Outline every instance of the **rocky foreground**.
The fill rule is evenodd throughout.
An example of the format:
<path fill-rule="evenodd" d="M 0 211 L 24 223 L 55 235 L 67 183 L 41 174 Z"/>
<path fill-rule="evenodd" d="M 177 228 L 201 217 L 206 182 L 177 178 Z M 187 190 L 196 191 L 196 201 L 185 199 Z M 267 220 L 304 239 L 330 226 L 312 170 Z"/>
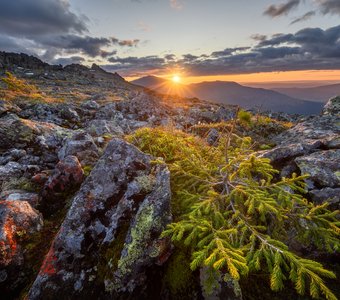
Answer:
<path fill-rule="evenodd" d="M 24 94 L 8 89 L 4 83 L 1 87 L 0 121 L 0 293 L 6 299 L 28 298 L 32 299 L 173 299 L 162 277 L 174 249 L 169 240 L 160 238 L 160 234 L 172 220 L 170 174 L 166 164 L 153 164 L 155 159 L 125 141 L 124 136 L 142 127 L 170 126 L 197 133 L 197 128 L 203 125 L 225 122 L 235 117 L 238 108 L 231 106 L 222 106 L 195 99 L 185 99 L 157 94 L 128 83 L 117 74 L 107 73 L 95 65 L 91 68 L 75 65 L 65 67 L 48 65 L 29 56 L 0 53 L 0 66 L 37 87 L 37 95 Z M 270 123 L 264 132 L 250 128 L 248 133 L 259 140 L 265 136 L 264 142 L 277 146 L 269 150 L 259 151 L 258 155 L 270 158 L 273 164 L 281 170 L 281 176 L 290 176 L 293 172 L 310 174 L 308 181 L 308 198 L 317 203 L 330 202 L 333 209 L 340 209 L 340 96 L 329 101 L 321 115 L 302 119 L 287 130 Z M 197 285 L 188 299 L 204 299 L 198 280 Z M 209 143 L 219 135 L 218 129 L 211 129 L 203 135 Z"/>

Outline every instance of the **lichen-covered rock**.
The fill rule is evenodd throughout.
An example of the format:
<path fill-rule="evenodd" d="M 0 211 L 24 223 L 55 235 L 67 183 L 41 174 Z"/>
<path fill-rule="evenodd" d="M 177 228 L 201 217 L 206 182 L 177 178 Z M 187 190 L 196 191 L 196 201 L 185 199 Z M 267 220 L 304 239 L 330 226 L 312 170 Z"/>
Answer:
<path fill-rule="evenodd" d="M 61 160 L 70 155 L 76 156 L 79 160 L 83 166 L 88 165 L 92 165 L 96 162 L 99 157 L 99 150 L 95 143 L 93 139 L 89 134 L 82 130 L 80 130 L 75 132 L 72 136 L 66 139 L 63 146 L 58 153 L 59 160 Z"/>
<path fill-rule="evenodd" d="M 23 175 L 24 171 L 25 171 L 23 166 L 20 164 L 16 162 L 11 161 L 9 162 L 3 166 L 0 166 L 0 185 L 13 179 L 14 178 L 19 178 Z"/>
<path fill-rule="evenodd" d="M 69 155 L 62 160 L 58 162 L 58 163 L 52 173 L 47 180 L 42 190 L 43 203 L 41 208 L 46 212 L 47 211 L 52 212 L 59 209 L 63 207 L 65 203 L 65 194 L 73 191 L 80 186 L 83 180 L 84 176 L 84 172 L 78 159 L 76 156 Z"/>
<path fill-rule="evenodd" d="M 306 156 L 296 158 L 295 161 L 302 173 L 303 174 L 309 174 L 312 181 L 317 185 L 323 187 L 336 187 L 340 185 L 340 171 L 339 167 L 340 159 L 340 150 L 329 150 L 327 151 L 319 151 Z"/>
<path fill-rule="evenodd" d="M 310 198 L 317 203 L 327 201 L 331 203 L 332 207 L 336 207 L 337 197 L 333 195 L 338 188 L 340 183 L 340 172 L 339 168 L 340 162 L 340 133 L 339 112 L 338 108 L 339 104 L 339 97 L 335 97 L 328 102 L 324 110 L 323 115 L 309 118 L 276 137 L 275 141 L 279 144 L 271 150 L 261 152 L 259 156 L 270 158 L 273 164 L 281 168 L 281 175 L 286 177 L 290 176 L 293 172 L 305 174 L 309 174 L 311 177 L 306 180 Z"/>
<path fill-rule="evenodd" d="M 87 110 L 95 110 L 99 109 L 100 105 L 95 101 L 93 100 L 89 100 L 87 101 L 82 103 L 81 106 L 83 108 Z"/>
<path fill-rule="evenodd" d="M 21 149 L 30 146 L 40 147 L 44 149 L 53 149 L 59 147 L 63 138 L 69 134 L 68 130 L 51 123 L 47 123 L 20 118 L 16 115 L 10 114 L 0 119 L 0 149 L 5 149 L 14 148 Z"/>
<path fill-rule="evenodd" d="M 21 244 L 21 239 L 25 236 L 29 236 L 35 232 L 39 231 L 42 227 L 43 223 L 42 217 L 40 213 L 31 207 L 29 203 L 25 201 L 15 200 L 10 200 L 6 201 L 0 201 L 0 268 L 1 272 L 0 281 L 0 288 L 2 292 L 2 296 L 6 297 L 6 293 L 9 293 L 15 289 L 18 284 L 23 280 L 19 274 L 24 263 L 23 250 Z"/>
<path fill-rule="evenodd" d="M 212 129 L 208 132 L 207 139 L 206 139 L 209 145 L 216 145 L 220 136 L 220 134 L 217 130 L 217 129 L 214 128 Z"/>
<path fill-rule="evenodd" d="M 323 111 L 321 112 L 325 115 L 329 115 L 340 116 L 340 96 L 338 96 L 333 98 L 332 98 L 329 100 L 328 101 L 324 107 Z"/>
<path fill-rule="evenodd" d="M 91 135 L 96 137 L 106 135 L 104 134 L 109 134 L 115 136 L 120 136 L 124 135 L 124 131 L 122 129 L 117 123 L 116 121 L 100 120 L 97 119 L 90 121 L 86 129 Z"/>
<path fill-rule="evenodd" d="M 37 208 L 38 205 L 40 201 L 40 198 L 38 194 L 33 192 L 29 192 L 24 190 L 5 190 L 7 191 L 2 191 L 0 195 L 0 199 L 7 201 L 27 201 L 33 208 Z"/>
<path fill-rule="evenodd" d="M 29 293 L 28 299 L 63 298 L 118 298 L 123 295 L 129 295 L 140 296 L 145 288 L 153 282 L 148 278 L 150 270 L 157 271 L 156 265 L 163 263 L 168 253 L 168 244 L 166 240 L 159 239 L 160 234 L 171 220 L 170 205 L 170 191 L 169 172 L 165 165 L 152 165 L 152 157 L 141 152 L 133 146 L 119 139 L 113 139 L 108 145 L 104 154 L 99 160 L 73 199 L 71 207 L 48 253 L 37 277 Z"/>
<path fill-rule="evenodd" d="M 329 203 L 331 208 L 336 209 L 340 209 L 340 188 L 331 188 L 327 187 L 320 190 L 314 190 L 310 191 L 310 194 L 313 201 L 314 202 L 318 204 L 323 204 L 321 203 L 327 202 Z"/>

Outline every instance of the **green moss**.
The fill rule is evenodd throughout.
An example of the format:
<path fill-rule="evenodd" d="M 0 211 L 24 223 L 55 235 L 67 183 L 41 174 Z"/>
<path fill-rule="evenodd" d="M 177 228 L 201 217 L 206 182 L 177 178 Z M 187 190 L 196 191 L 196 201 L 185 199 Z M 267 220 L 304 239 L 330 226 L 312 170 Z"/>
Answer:
<path fill-rule="evenodd" d="M 262 150 L 268 150 L 273 148 L 273 146 L 267 144 L 263 144 L 259 146 L 259 149 Z"/>
<path fill-rule="evenodd" d="M 120 258 L 122 250 L 123 250 L 126 237 L 129 227 L 129 223 L 130 222 L 126 221 L 119 224 L 114 241 L 111 242 L 109 246 L 103 245 L 100 250 L 100 260 L 97 266 L 98 281 L 102 282 L 113 277 L 112 275 L 116 270 L 118 266 L 118 262 Z"/>
<path fill-rule="evenodd" d="M 13 178 L 8 181 L 3 183 L 1 188 L 5 191 L 6 190 L 18 189 L 27 191 L 28 192 L 37 192 L 39 189 L 39 187 L 30 180 L 24 177 L 20 177 L 22 178 Z"/>
<path fill-rule="evenodd" d="M 87 177 L 87 175 L 88 177 L 93 168 L 93 166 L 87 165 L 82 168 L 85 176 Z"/>
<path fill-rule="evenodd" d="M 190 268 L 190 255 L 184 250 L 186 249 L 176 248 L 175 252 L 171 256 L 166 266 L 163 285 L 168 288 L 172 298 L 176 299 L 180 299 L 187 298 L 193 292 L 195 285 L 195 277 L 193 273 Z"/>

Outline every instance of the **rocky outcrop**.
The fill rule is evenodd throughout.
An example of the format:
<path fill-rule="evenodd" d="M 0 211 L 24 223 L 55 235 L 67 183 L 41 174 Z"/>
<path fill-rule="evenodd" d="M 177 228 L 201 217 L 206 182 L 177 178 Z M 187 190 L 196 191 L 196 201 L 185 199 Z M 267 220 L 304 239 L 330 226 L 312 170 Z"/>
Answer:
<path fill-rule="evenodd" d="M 116 298 L 125 295 L 142 297 L 143 292 L 152 282 L 148 276 L 157 276 L 157 265 L 163 263 L 167 256 L 169 250 L 168 242 L 159 238 L 161 232 L 171 220 L 170 207 L 170 195 L 169 172 L 165 165 L 153 165 L 151 157 L 141 152 L 131 145 L 119 139 L 113 139 L 109 144 L 104 154 L 97 163 L 73 199 L 71 207 L 57 235 L 54 240 L 37 277 L 29 293 L 29 299 L 75 298 Z"/>
<path fill-rule="evenodd" d="M 4 69 L 12 70 L 15 67 L 20 67 L 28 69 L 41 69 L 45 68 L 50 65 L 47 65 L 49 64 L 43 62 L 39 59 L 33 56 L 30 56 L 26 54 L 20 53 L 21 54 L 4 52 L 0 51 L 0 66 Z"/>
<path fill-rule="evenodd" d="M 0 149 L 17 148 L 26 148 L 32 146 L 41 147 L 47 149 L 54 149 L 61 145 L 63 138 L 69 134 L 67 130 L 52 123 L 39 122 L 20 118 L 14 114 L 10 114 L 0 119 L 0 141 L 1 139 Z"/>
<path fill-rule="evenodd" d="M 273 164 L 282 168 L 281 176 L 289 176 L 293 172 L 311 175 L 306 181 L 308 185 L 309 195 L 311 199 L 315 199 L 317 203 L 321 203 L 325 201 L 331 202 L 335 207 L 340 205 L 340 196 L 336 194 L 340 184 L 340 138 L 339 111 L 340 97 L 336 97 L 329 100 L 321 116 L 311 117 L 278 136 L 275 139 L 278 145 L 274 148 L 261 154 L 264 157 L 270 158 Z"/>

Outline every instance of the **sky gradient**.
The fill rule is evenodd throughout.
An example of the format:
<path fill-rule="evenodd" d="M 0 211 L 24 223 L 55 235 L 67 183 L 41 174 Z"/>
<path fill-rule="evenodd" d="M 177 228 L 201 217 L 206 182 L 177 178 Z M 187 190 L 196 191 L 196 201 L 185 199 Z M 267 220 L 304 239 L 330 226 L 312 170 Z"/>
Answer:
<path fill-rule="evenodd" d="M 50 63 L 59 64 L 79 63 L 90 64 L 94 62 L 102 66 L 107 70 L 117 72 L 126 77 L 132 78 L 149 74 L 166 76 L 178 73 L 189 82 L 196 82 L 204 80 L 233 80 L 243 82 L 276 80 L 281 81 L 298 80 L 316 80 L 335 81 L 340 79 L 340 0 L 229 0 L 77 0 L 0 0 L 0 50 L 33 54 Z"/>

